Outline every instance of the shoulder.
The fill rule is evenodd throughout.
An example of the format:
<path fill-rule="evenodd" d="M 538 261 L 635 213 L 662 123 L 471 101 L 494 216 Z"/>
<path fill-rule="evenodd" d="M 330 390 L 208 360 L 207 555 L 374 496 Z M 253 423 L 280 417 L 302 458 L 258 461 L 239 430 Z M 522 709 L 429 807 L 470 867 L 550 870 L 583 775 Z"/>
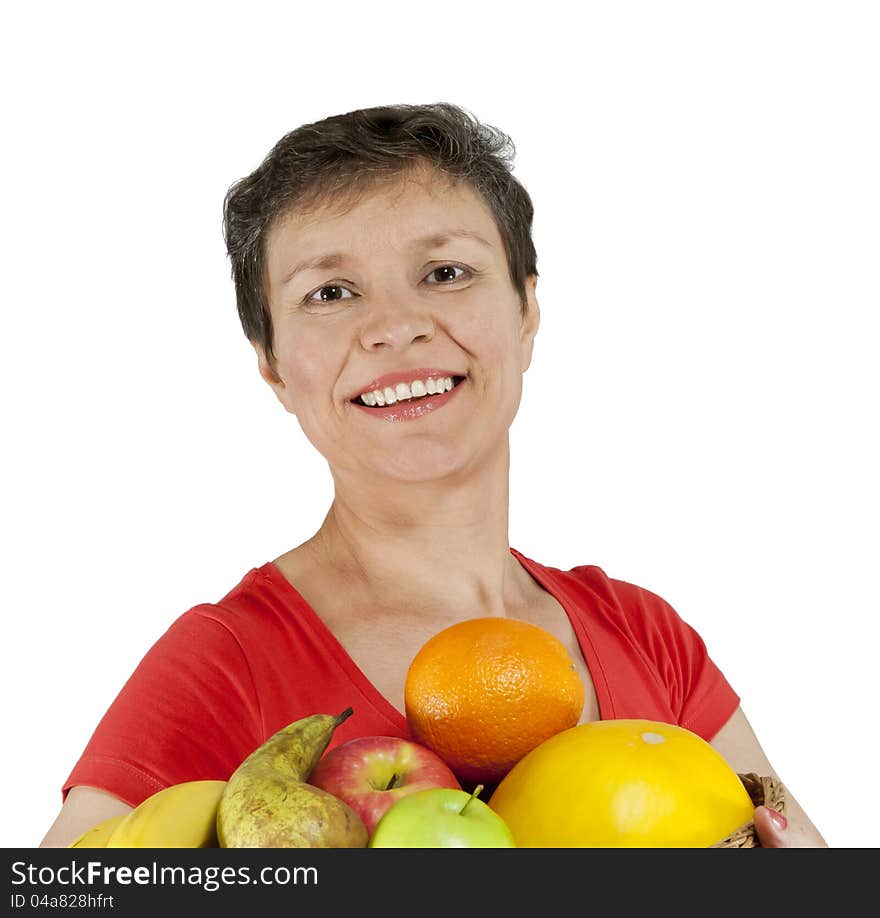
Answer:
<path fill-rule="evenodd" d="M 645 717 L 678 723 L 706 738 L 712 737 L 729 717 L 740 700 L 709 655 L 701 637 L 661 595 L 629 580 L 609 576 L 603 568 L 594 564 L 574 566 L 568 569 L 550 568 L 522 558 L 530 572 L 563 603 L 581 637 L 581 645 L 594 665 L 594 681 L 604 694 L 607 716 Z"/>
<path fill-rule="evenodd" d="M 638 620 L 679 619 L 674 607 L 657 593 L 628 579 L 610 576 L 603 567 L 595 564 L 583 564 L 566 569 L 544 565 L 527 558 L 514 549 L 514 553 L 527 569 L 543 583 L 575 600 L 578 607 L 587 605 L 592 613 L 604 617 L 611 616 Z"/>
<path fill-rule="evenodd" d="M 610 577 L 595 565 L 573 567 L 563 574 L 577 583 L 585 585 L 598 599 L 592 608 L 585 611 L 586 617 L 601 618 L 605 629 L 613 631 L 619 640 L 640 654 L 660 673 L 665 684 L 676 685 L 688 691 L 702 677 L 706 684 L 723 683 L 723 678 L 712 661 L 702 636 L 667 600 L 654 591 L 628 580 Z"/>
<path fill-rule="evenodd" d="M 622 613 L 638 616 L 648 616 L 652 618 L 679 619 L 679 615 L 670 603 L 655 591 L 629 580 L 609 576 L 603 569 L 593 565 L 574 567 L 568 572 L 571 577 L 583 584 L 587 585 L 597 593 L 607 596 Z"/>
<path fill-rule="evenodd" d="M 610 576 L 601 566 L 594 564 L 577 565 L 567 569 L 549 567 L 530 560 L 517 553 L 522 562 L 563 604 L 571 615 L 596 634 L 600 631 L 651 655 L 662 658 L 686 648 L 703 651 L 702 638 L 667 600 L 656 592 L 628 579 Z"/>
<path fill-rule="evenodd" d="M 206 630 L 221 628 L 233 636 L 250 630 L 279 624 L 301 605 L 303 601 L 277 568 L 270 561 L 261 566 L 252 568 L 230 589 L 222 597 L 195 605 L 185 611 L 174 621 L 172 628 L 200 628 Z"/>
<path fill-rule="evenodd" d="M 285 596 L 268 565 L 251 569 L 230 589 L 222 596 L 193 605 L 170 620 L 148 648 L 138 667 L 141 672 L 154 671 L 161 673 L 172 671 L 192 673 L 206 668 L 212 672 L 219 670 L 229 673 L 250 669 L 262 646 L 280 646 L 296 606 Z"/>

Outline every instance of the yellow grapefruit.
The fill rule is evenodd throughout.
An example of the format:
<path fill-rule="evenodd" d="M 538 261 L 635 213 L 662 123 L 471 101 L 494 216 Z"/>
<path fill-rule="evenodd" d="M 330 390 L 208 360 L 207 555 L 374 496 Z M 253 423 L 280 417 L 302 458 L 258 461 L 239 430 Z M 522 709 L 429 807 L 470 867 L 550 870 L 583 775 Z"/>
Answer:
<path fill-rule="evenodd" d="M 752 819 L 755 807 L 738 775 L 709 743 L 684 727 L 643 719 L 622 719 L 586 723 L 555 734 L 525 755 L 502 779 L 488 803 L 509 826 L 519 847 L 709 847 Z"/>

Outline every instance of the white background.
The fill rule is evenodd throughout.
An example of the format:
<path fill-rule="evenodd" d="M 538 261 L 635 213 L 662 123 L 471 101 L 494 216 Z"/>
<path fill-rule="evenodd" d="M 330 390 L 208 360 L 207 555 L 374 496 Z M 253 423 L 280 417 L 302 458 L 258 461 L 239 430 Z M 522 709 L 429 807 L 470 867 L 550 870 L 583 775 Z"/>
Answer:
<path fill-rule="evenodd" d="M 878 308 L 880 304 L 879 8 L 871 2 L 584 3 L 514 4 L 447 1 L 441 4 L 343 3 L 36 4 L 18 5 L 2 23 L 2 359 L 3 757 L 0 846 L 35 846 L 60 807 L 60 787 L 102 713 L 147 648 L 182 610 L 221 597 L 244 573 L 314 533 L 332 497 L 327 468 L 260 378 L 237 317 L 221 231 L 222 196 L 289 129 L 331 114 L 384 103 L 452 101 L 513 136 L 517 174 L 533 197 L 543 322 L 512 437 L 511 544 L 557 568 L 589 563 L 661 594 L 699 631 L 735 689 L 773 764 L 833 846 L 876 846 L 878 567 Z"/>

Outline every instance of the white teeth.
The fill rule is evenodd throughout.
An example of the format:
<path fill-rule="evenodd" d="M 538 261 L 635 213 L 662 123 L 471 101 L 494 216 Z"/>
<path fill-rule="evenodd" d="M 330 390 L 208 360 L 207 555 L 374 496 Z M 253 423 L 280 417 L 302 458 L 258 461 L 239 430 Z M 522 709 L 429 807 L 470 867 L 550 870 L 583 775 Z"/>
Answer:
<path fill-rule="evenodd" d="M 409 383 L 399 383 L 394 387 L 386 387 L 363 393 L 360 398 L 364 404 L 371 407 L 376 406 L 392 405 L 398 402 L 423 397 L 427 395 L 441 394 L 453 388 L 453 380 L 452 376 L 434 378 L 430 377 L 425 380 L 414 380 Z"/>

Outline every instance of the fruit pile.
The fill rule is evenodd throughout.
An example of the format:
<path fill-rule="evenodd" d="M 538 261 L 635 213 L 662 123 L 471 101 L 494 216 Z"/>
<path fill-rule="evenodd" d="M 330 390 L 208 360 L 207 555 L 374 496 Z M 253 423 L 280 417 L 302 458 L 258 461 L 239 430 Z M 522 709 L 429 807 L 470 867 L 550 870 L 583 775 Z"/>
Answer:
<path fill-rule="evenodd" d="M 752 820 L 754 805 L 739 776 L 706 741 L 682 727 L 648 720 L 614 720 L 578 724 L 584 706 L 584 688 L 562 642 L 539 627 L 513 619 L 481 618 L 455 624 L 430 638 L 411 662 L 405 684 L 405 708 L 411 739 L 387 736 L 358 737 L 327 751 L 336 728 L 353 713 L 351 707 L 337 715 L 317 713 L 288 724 L 245 758 L 227 781 L 199 780 L 172 785 L 150 796 L 127 814 L 110 818 L 85 832 L 70 847 L 374 847 L 709 847 Z"/>

